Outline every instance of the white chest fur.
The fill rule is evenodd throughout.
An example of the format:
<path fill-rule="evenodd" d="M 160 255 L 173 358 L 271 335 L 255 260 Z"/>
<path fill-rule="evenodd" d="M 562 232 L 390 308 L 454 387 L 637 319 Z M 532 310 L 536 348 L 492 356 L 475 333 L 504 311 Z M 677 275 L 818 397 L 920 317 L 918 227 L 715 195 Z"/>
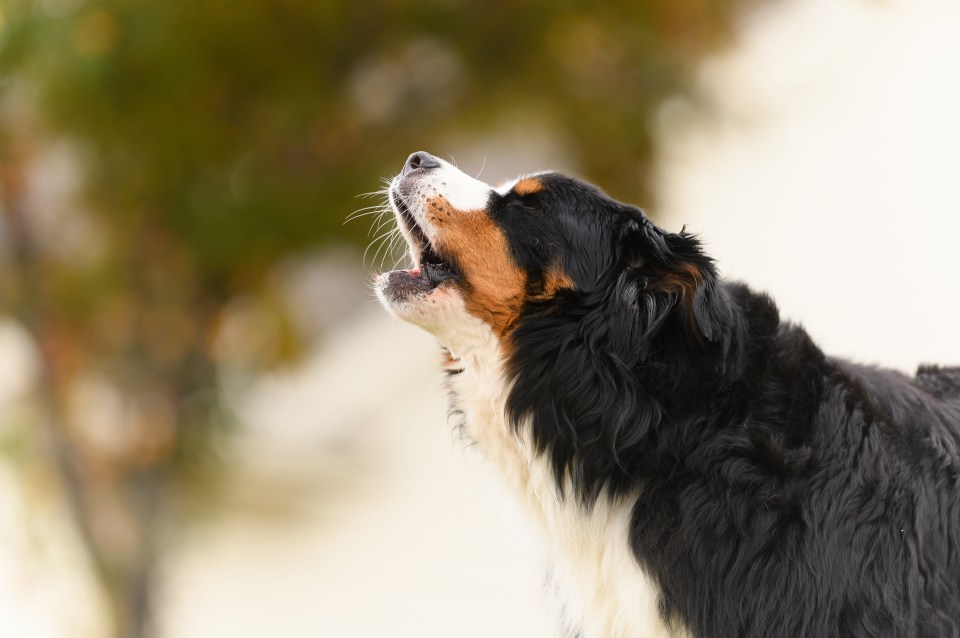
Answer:
<path fill-rule="evenodd" d="M 588 511 L 574 499 L 559 497 L 551 467 L 544 457 L 536 454 L 524 433 L 517 434 L 505 417 L 506 386 L 500 370 L 499 357 L 470 357 L 463 372 L 450 378 L 457 407 L 463 412 L 465 430 L 504 482 L 508 494 L 515 500 L 545 551 L 565 626 L 570 634 L 585 638 L 662 638 L 688 635 L 683 629 L 666 625 L 658 613 L 657 589 L 640 567 L 629 548 L 628 535 L 632 499 L 611 500 L 603 497 Z"/>

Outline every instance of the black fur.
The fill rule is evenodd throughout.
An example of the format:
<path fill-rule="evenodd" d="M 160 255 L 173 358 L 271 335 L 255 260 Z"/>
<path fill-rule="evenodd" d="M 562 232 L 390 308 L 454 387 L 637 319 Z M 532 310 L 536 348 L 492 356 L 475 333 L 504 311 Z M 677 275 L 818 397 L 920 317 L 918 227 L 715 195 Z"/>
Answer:
<path fill-rule="evenodd" d="M 660 586 L 662 615 L 683 622 L 697 638 L 758 637 L 959 637 L 960 629 L 960 370 L 923 367 L 913 379 L 899 373 L 860 366 L 825 356 L 801 328 L 782 321 L 770 297 L 722 280 L 694 236 L 657 229 L 638 209 L 614 201 L 588 185 L 557 175 L 548 175 L 541 193 L 493 198 L 491 212 L 505 230 L 514 256 L 537 288 L 551 268 L 559 264 L 576 286 L 549 299 L 529 302 L 512 337 L 510 416 L 517 425 L 529 420 L 536 447 L 551 460 L 562 498 L 577 498 L 589 506 L 600 494 L 636 494 L 630 541 L 640 563 Z"/>

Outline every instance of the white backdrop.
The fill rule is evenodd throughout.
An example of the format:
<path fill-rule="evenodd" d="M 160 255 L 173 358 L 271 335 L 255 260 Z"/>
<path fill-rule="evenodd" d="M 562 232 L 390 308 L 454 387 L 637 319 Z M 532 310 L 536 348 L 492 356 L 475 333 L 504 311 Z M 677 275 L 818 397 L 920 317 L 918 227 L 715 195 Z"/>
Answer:
<path fill-rule="evenodd" d="M 707 100 L 718 106 L 718 112 L 704 117 L 690 104 L 675 101 L 664 105 L 659 118 L 661 221 L 673 229 L 683 224 L 703 237 L 725 273 L 771 293 L 789 318 L 803 323 L 828 352 L 912 371 L 918 362 L 960 363 L 960 68 L 960 4 L 950 0 L 904 0 L 885 2 L 810 0 L 790 4 L 753 19 L 738 50 L 703 67 L 700 85 Z"/>

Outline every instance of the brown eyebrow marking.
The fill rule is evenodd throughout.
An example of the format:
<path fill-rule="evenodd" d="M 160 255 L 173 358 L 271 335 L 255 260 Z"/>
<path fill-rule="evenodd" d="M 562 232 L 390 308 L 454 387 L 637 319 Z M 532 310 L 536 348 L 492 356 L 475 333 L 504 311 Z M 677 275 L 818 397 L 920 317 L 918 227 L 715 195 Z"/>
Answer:
<path fill-rule="evenodd" d="M 534 194 L 542 191 L 545 187 L 541 179 L 534 177 L 527 177 L 518 181 L 513 188 L 513 191 L 520 196 L 525 196 Z"/>

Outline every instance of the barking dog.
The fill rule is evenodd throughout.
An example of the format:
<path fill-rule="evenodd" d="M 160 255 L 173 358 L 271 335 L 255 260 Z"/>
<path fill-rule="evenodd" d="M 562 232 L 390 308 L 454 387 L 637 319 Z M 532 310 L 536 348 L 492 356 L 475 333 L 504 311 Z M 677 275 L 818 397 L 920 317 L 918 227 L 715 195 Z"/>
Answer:
<path fill-rule="evenodd" d="M 870 637 L 960 637 L 960 368 L 922 367 L 914 378 L 828 357 L 801 328 L 782 321 L 771 298 L 722 279 L 694 236 L 660 230 L 637 208 L 614 201 L 591 186 L 556 173 L 539 173 L 494 189 L 425 152 L 412 154 L 388 191 L 415 268 L 380 274 L 375 285 L 378 296 L 391 313 L 434 334 L 445 348 L 450 392 L 466 432 L 501 476 L 543 539 L 567 634 L 583 638 L 692 636 L 697 638 Z"/>

